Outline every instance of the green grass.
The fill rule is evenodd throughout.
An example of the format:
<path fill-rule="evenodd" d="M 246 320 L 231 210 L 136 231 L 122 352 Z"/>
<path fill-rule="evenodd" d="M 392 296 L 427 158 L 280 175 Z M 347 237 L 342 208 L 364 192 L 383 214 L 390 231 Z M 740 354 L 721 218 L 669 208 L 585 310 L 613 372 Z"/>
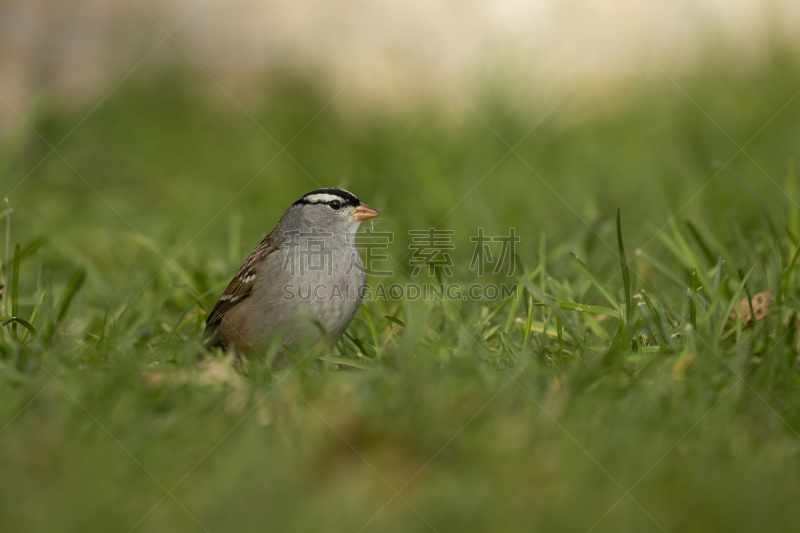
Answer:
<path fill-rule="evenodd" d="M 800 377 L 797 370 L 800 278 L 795 266 L 800 238 L 797 127 L 800 117 L 800 58 L 778 51 L 752 69 L 709 55 L 713 68 L 673 76 L 677 84 L 655 74 L 624 85 L 624 102 L 568 98 L 551 113 L 554 102 L 540 101 L 523 110 L 503 100 L 503 88 L 488 87 L 459 118 L 424 107 L 409 116 L 372 109 L 353 116 L 330 102 L 310 78 L 283 73 L 248 115 L 195 89 L 204 79 L 196 72 L 133 78 L 94 110 L 59 111 L 42 104 L 31 121 L 41 137 L 22 126 L 0 145 L 0 177 L 8 204 L 3 209 L 2 270 L 5 286 L 0 343 L 0 530 L 13 531 L 787 531 L 796 528 L 800 442 Z M 291 202 L 316 186 L 344 186 L 383 212 L 374 228 L 396 235 L 380 268 L 395 270 L 392 277 L 368 279 L 373 286 L 404 283 L 513 284 L 515 296 L 500 300 L 374 300 L 365 303 L 342 342 L 321 360 L 278 373 L 251 361 L 248 378 L 237 376 L 227 360 L 200 367 L 195 362 L 205 315 L 243 259 Z M 454 229 L 453 276 L 411 276 L 408 229 Z M 497 236 L 517 231 L 516 270 L 481 276 L 469 269 L 477 227 Z M 735 304 L 764 290 L 777 295 L 771 314 L 754 325 L 728 319 Z"/>

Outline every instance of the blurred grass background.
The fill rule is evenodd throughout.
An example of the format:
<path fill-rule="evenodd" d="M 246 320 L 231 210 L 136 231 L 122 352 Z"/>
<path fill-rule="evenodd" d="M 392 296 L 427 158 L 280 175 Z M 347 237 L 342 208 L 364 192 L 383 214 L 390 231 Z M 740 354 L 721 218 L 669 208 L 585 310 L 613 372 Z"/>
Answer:
<path fill-rule="evenodd" d="M 569 235 L 595 233 L 598 260 L 615 261 L 614 247 L 597 243 L 614 243 L 613 226 L 606 223 L 618 206 L 629 222 L 629 246 L 657 253 L 659 241 L 652 239 L 669 220 L 690 221 L 728 241 L 732 225 L 751 227 L 768 217 L 779 227 L 787 226 L 787 187 L 796 148 L 792 133 L 800 113 L 796 97 L 800 72 L 791 50 L 777 49 L 748 71 L 741 72 L 729 54 L 709 56 L 708 67 L 675 80 L 636 79 L 621 86 L 612 112 L 598 107 L 598 100 L 542 102 L 522 113 L 495 88 L 489 86 L 472 106 L 456 117 L 427 106 L 408 116 L 372 109 L 359 113 L 343 112 L 302 73 L 281 71 L 270 84 L 261 103 L 244 112 L 195 90 L 204 74 L 185 70 L 128 82 L 90 114 L 52 111 L 42 102 L 31 124 L 37 133 L 22 125 L 5 145 L 5 172 L 17 240 L 44 238 L 76 265 L 88 259 L 102 298 L 125 297 L 148 282 L 168 260 L 207 275 L 205 264 L 231 272 L 299 194 L 323 186 L 342 186 L 383 209 L 377 229 L 396 233 L 392 256 L 399 262 L 407 251 L 408 230 L 434 226 L 455 230 L 459 260 L 468 262 L 473 249 L 468 239 L 482 225 L 489 234 L 506 234 L 512 225 L 523 235 L 518 252 L 524 260 L 534 264 L 539 233 L 544 229 L 554 243 L 566 242 Z M 228 242 L 232 224 L 237 224 L 238 242 Z M 169 267 L 162 274 L 181 280 Z M 206 290 L 209 280 L 196 280 Z"/>
<path fill-rule="evenodd" d="M 342 86 L 289 62 L 268 69 L 246 100 L 209 90 L 208 72 L 193 63 L 145 65 L 103 98 L 63 106 L 63 96 L 43 90 L 2 134 L 0 180 L 11 211 L 5 213 L 3 317 L 25 317 L 37 327 L 35 336 L 7 323 L 0 344 L 0 528 L 4 531 L 290 531 L 554 531 L 783 531 L 795 528 L 798 491 L 797 280 L 785 270 L 800 235 L 795 179 L 800 117 L 800 55 L 788 38 L 760 41 L 757 59 L 742 60 L 741 48 L 713 40 L 694 50 L 695 63 L 675 70 L 650 65 L 609 81 L 591 77 L 560 90 L 514 76 L 525 67 L 488 69 L 468 90 L 444 83 L 447 96 L 394 105 L 391 98 L 356 103 L 336 97 Z M 318 186 L 343 186 L 382 211 L 375 229 L 395 232 L 389 255 L 399 263 L 386 283 L 408 281 L 408 229 L 455 229 L 454 282 L 472 282 L 470 237 L 482 226 L 489 235 L 506 235 L 512 226 L 520 237 L 517 272 L 508 280 L 524 288 L 516 302 L 367 302 L 338 352 L 349 372 L 318 362 L 279 376 L 255 365 L 245 380 L 224 363 L 200 373 L 193 361 L 205 315 L 241 262 L 294 199 Z M 530 307 L 538 288 L 552 299 L 611 306 L 568 255 L 575 252 L 612 296 L 624 301 L 614 217 L 618 207 L 635 282 L 675 319 L 670 338 L 648 344 L 656 325 L 639 323 L 631 335 L 648 356 L 620 346 L 611 319 Z M 748 284 L 751 293 L 787 286 L 786 300 L 770 320 L 735 334 L 715 334 L 728 302 L 741 297 L 737 267 L 747 271 L 759 257 Z M 697 300 L 701 319 L 688 327 L 689 267 L 699 267 L 703 279 L 722 278 L 718 289 Z M 85 266 L 88 275 L 67 309 L 63 305 L 71 276 Z M 691 244 L 676 252 L 667 245 L 684 234 Z M 555 340 L 556 323 L 579 333 Z M 13 276 L 14 244 L 20 242 L 19 276 Z M 686 221 L 699 227 L 700 239 L 691 240 Z"/>

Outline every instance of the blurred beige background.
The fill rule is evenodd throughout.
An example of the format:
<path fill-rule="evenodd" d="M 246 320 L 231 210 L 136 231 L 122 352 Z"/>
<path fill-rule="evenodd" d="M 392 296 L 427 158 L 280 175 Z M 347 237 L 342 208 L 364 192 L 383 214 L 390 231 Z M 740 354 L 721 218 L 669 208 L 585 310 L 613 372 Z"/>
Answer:
<path fill-rule="evenodd" d="M 722 43 L 752 64 L 770 39 L 795 35 L 800 25 L 800 3 L 796 0 L 605 0 L 497 0 L 490 2 L 443 0 L 370 1 L 140 0 L 4 0 L 0 7 L 0 130 L 29 113 L 32 104 L 42 99 L 60 106 L 94 106 L 107 94 L 132 78 L 182 64 L 203 74 L 211 92 L 241 103 L 259 94 L 276 66 L 297 68 L 319 77 L 320 85 L 342 105 L 403 107 L 421 100 L 447 105 L 455 95 L 468 99 L 471 91 L 492 83 L 507 87 L 510 97 L 524 100 L 532 90 L 557 97 L 579 85 L 585 90 L 636 72 L 693 66 L 700 43 Z"/>

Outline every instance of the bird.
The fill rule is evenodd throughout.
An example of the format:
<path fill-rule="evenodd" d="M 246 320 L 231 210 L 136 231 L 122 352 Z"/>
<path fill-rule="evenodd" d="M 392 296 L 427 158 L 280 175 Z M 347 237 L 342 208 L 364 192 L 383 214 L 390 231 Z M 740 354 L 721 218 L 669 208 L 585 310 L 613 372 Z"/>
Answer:
<path fill-rule="evenodd" d="M 340 339 L 360 306 L 366 286 L 366 271 L 355 245 L 355 235 L 361 223 L 379 215 L 379 211 L 359 200 L 354 194 L 339 188 L 321 188 L 307 193 L 289 207 L 272 230 L 260 243 L 245 261 L 216 303 L 207 318 L 203 339 L 207 350 L 234 348 L 238 358 L 240 353 L 264 353 L 272 343 L 279 343 L 272 365 L 276 367 L 286 360 L 286 349 L 297 354 L 299 350 L 318 346 L 331 347 Z"/>

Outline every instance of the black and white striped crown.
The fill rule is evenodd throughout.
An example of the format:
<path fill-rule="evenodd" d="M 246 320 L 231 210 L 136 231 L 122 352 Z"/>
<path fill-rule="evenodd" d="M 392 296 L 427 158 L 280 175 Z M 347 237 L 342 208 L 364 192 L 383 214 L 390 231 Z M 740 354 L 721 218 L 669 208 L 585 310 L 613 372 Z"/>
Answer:
<path fill-rule="evenodd" d="M 313 204 L 329 204 L 334 201 L 339 201 L 345 206 L 350 206 L 355 207 L 361 204 L 359 200 L 355 195 L 345 190 L 336 188 L 323 188 L 309 192 L 292 205 Z"/>

